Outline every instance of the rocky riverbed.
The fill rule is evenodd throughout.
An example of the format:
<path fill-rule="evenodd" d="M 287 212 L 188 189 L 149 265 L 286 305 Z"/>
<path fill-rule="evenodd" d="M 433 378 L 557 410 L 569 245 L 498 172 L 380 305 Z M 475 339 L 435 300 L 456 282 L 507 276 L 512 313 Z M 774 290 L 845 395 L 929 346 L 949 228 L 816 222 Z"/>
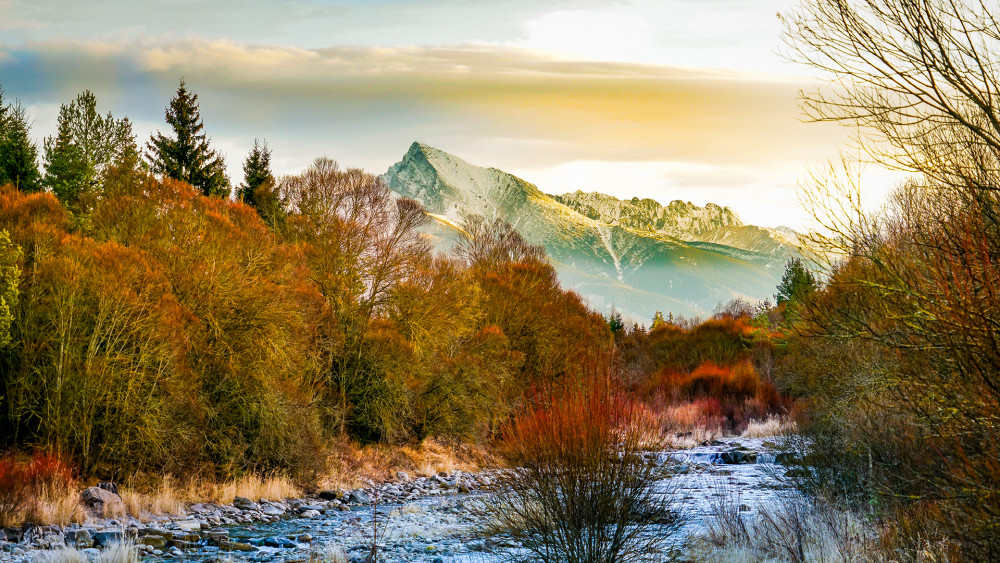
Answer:
<path fill-rule="evenodd" d="M 516 543 L 501 537 L 479 538 L 469 506 L 482 498 L 482 491 L 494 484 L 490 472 L 475 474 L 458 472 L 415 478 L 400 472 L 397 481 L 352 491 L 322 491 L 315 497 L 272 502 L 237 497 L 232 505 L 193 504 L 182 517 L 157 517 L 147 523 L 132 519 L 100 520 L 64 528 L 49 526 L 6 529 L 0 537 L 0 562 L 41 560 L 47 551 L 72 547 L 92 561 L 108 546 L 129 537 L 135 542 L 143 559 L 153 561 L 238 561 L 284 563 L 311 561 L 363 561 L 370 553 L 376 533 L 380 560 L 426 562 L 483 562 L 497 560 L 496 553 L 518 548 Z M 649 455 L 650 461 L 664 467 L 664 479 L 657 486 L 663 494 L 673 495 L 686 524 L 676 535 L 678 546 L 687 538 L 702 531 L 720 499 L 727 498 L 748 514 L 793 493 L 782 486 L 779 477 L 784 472 L 779 462 L 789 454 L 781 438 L 757 439 L 734 438 L 681 451 Z M 114 502 L 114 492 L 102 489 L 84 491 L 95 502 Z"/>

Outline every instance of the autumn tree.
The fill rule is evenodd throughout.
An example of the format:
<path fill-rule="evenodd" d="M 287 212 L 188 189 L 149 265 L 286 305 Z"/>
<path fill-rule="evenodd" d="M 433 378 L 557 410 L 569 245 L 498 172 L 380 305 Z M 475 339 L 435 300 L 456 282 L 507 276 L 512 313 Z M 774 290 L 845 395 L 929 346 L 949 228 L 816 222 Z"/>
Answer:
<path fill-rule="evenodd" d="M 175 95 L 165 113 L 166 121 L 173 131 L 173 137 L 155 133 L 147 145 L 147 159 L 153 172 L 193 185 L 205 195 L 228 197 L 230 190 L 230 183 L 225 171 L 224 159 L 212 148 L 206 136 L 198 102 L 198 96 L 190 92 L 182 79 Z"/>
<path fill-rule="evenodd" d="M 823 383 L 811 388 L 839 401 L 820 396 L 815 404 L 825 406 L 815 418 L 831 420 L 822 436 L 844 476 L 865 475 L 866 487 L 854 489 L 878 496 L 898 511 L 919 511 L 907 549 L 920 550 L 919 542 L 944 530 L 968 560 L 995 560 L 1000 552 L 996 528 L 1000 519 L 1000 471 L 996 471 L 996 449 L 1000 443 L 1000 358 L 996 344 L 1000 336 L 997 260 L 1000 256 L 1000 79 L 994 69 L 1000 61 L 1000 37 L 995 6 L 978 1 L 894 0 L 809 0 L 785 18 L 791 56 L 830 77 L 821 88 L 803 93 L 806 113 L 815 120 L 841 122 L 856 132 L 861 162 L 848 162 L 815 179 L 806 201 L 825 228 L 815 239 L 824 255 L 844 258 L 829 265 L 830 283 L 808 311 L 809 331 L 846 343 L 834 355 L 854 353 L 865 368 L 842 371 L 803 364 L 792 380 Z M 911 175 L 880 212 L 871 213 L 861 204 L 858 168 L 873 162 Z"/>
<path fill-rule="evenodd" d="M 338 412 L 331 422 L 345 434 L 349 428 L 365 440 L 389 439 L 398 434 L 400 413 L 405 410 L 402 367 L 397 355 L 407 346 L 395 326 L 382 318 L 389 310 L 393 293 L 413 272 L 418 263 L 429 253 L 428 243 L 418 230 L 426 219 L 421 205 L 412 200 L 394 197 L 382 179 L 357 169 L 341 170 L 334 160 L 321 158 L 301 174 L 283 178 L 279 193 L 290 209 L 283 231 L 289 240 L 301 246 L 309 261 L 316 284 L 341 322 L 340 337 L 330 347 L 332 362 L 329 381 Z"/>
<path fill-rule="evenodd" d="M 548 260 L 542 247 L 530 243 L 513 226 L 499 218 L 490 221 L 474 215 L 466 218 L 462 226 L 462 236 L 455 250 L 456 255 L 465 261 L 483 293 L 484 323 L 498 327 L 509 341 L 511 349 L 523 356 L 521 369 L 524 380 L 550 381 L 562 378 L 591 378 L 603 373 L 611 342 L 611 331 L 603 316 L 587 309 L 579 295 L 560 287 L 555 270 Z"/>
<path fill-rule="evenodd" d="M 60 107 L 57 136 L 46 138 L 44 143 L 46 167 L 46 172 L 43 184 L 54 192 L 61 201 L 72 209 L 77 209 L 83 198 L 98 191 L 102 175 L 109 166 L 135 167 L 138 157 L 138 150 L 130 121 L 126 118 L 117 120 L 110 112 L 105 116 L 100 115 L 96 108 L 96 96 L 88 90 L 82 93 L 73 101 Z"/>

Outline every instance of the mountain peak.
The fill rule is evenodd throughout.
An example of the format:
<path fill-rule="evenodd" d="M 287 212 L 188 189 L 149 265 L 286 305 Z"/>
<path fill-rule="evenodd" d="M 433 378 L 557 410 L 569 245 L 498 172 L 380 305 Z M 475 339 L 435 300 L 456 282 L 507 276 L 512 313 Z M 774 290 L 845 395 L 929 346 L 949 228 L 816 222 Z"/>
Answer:
<path fill-rule="evenodd" d="M 394 192 L 421 201 L 429 212 L 458 220 L 469 214 L 478 214 L 491 219 L 503 215 L 505 210 L 511 209 L 521 204 L 529 197 L 541 194 L 535 186 L 521 179 L 500 170 L 475 166 L 458 157 L 420 142 L 414 142 L 402 160 L 390 167 L 383 178 Z"/>

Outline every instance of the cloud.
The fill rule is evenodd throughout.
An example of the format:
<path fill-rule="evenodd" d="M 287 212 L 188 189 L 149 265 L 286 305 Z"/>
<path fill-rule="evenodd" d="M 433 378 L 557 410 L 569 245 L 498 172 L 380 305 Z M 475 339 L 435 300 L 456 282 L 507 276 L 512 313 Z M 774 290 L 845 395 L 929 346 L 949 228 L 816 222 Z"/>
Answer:
<path fill-rule="evenodd" d="M 66 95 L 66 90 L 102 87 L 132 91 L 140 98 L 159 88 L 163 97 L 182 75 L 207 101 L 225 99 L 220 109 L 230 121 L 252 116 L 294 124 L 311 119 L 319 127 L 330 112 L 375 118 L 370 124 L 398 128 L 439 120 L 470 135 L 562 144 L 560 151 L 578 159 L 711 161 L 745 164 L 775 158 L 809 157 L 826 148 L 839 132 L 829 127 L 799 123 L 796 94 L 802 83 L 743 73 L 624 63 L 565 60 L 530 50 L 482 45 L 455 47 L 338 47 L 322 49 L 241 45 L 224 41 L 193 40 L 161 43 L 124 42 L 52 43 L 7 52 L 6 70 L 39 96 Z"/>
<path fill-rule="evenodd" d="M 182 75 L 199 96 L 208 134 L 226 151 L 231 176 L 241 179 L 240 162 L 255 138 L 266 138 L 275 151 L 277 172 L 295 172 L 319 155 L 330 155 L 345 163 L 380 173 L 403 154 L 410 142 L 418 139 L 478 163 L 520 173 L 549 191 L 559 191 L 571 171 L 591 179 L 589 186 L 620 184 L 658 198 L 703 199 L 684 195 L 684 190 L 751 201 L 747 189 L 760 190 L 787 201 L 805 162 L 818 162 L 834 154 L 844 135 L 835 126 L 800 123 L 796 95 L 803 83 L 747 73 L 619 62 L 570 60 L 535 50 L 484 44 L 446 47 L 335 47 L 320 49 L 250 45 L 201 39 L 161 40 L 51 42 L 0 51 L 0 76 L 9 95 L 40 107 L 55 107 L 87 87 L 97 94 L 102 110 L 131 117 L 141 138 L 162 126 L 163 110 Z M 35 129 L 37 138 L 53 133 Z M 589 168 L 579 162 L 601 162 Z M 37 125 L 52 128 L 44 119 Z"/>

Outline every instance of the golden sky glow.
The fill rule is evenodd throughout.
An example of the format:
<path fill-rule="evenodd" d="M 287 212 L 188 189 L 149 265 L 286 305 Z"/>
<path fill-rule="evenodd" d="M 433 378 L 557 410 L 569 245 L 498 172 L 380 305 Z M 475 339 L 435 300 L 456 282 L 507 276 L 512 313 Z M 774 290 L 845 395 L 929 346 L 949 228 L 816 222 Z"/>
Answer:
<path fill-rule="evenodd" d="M 555 2 L 550 10 L 522 0 L 492 2 L 374 1 L 286 2 L 288 9 L 279 14 L 266 2 L 205 2 L 205 18 L 224 34 L 172 22 L 168 3 L 140 3 L 115 13 L 111 0 L 96 0 L 90 7 L 96 15 L 70 26 L 65 17 L 80 6 L 55 0 L 0 0 L 0 21 L 8 26 L 0 43 L 0 84 L 33 112 L 36 138 L 53 134 L 58 106 L 86 87 L 96 92 L 102 110 L 132 117 L 141 138 L 162 127 L 162 111 L 182 75 L 200 96 L 207 131 L 225 154 L 233 180 L 241 181 L 240 162 L 255 138 L 266 138 L 273 149 L 278 173 L 296 172 L 320 154 L 379 173 L 400 158 L 412 141 L 419 140 L 479 164 L 514 172 L 552 194 L 578 189 L 603 191 L 622 197 L 638 196 L 730 205 L 750 223 L 802 226 L 805 218 L 796 201 L 796 183 L 838 151 L 846 136 L 834 126 L 802 123 L 795 93 L 811 83 L 774 53 L 779 41 L 775 10 L 790 7 L 791 0 L 685 0 L 602 2 Z M 329 17 L 328 33 L 309 31 Z M 228 11 L 242 26 L 223 18 Z"/>

